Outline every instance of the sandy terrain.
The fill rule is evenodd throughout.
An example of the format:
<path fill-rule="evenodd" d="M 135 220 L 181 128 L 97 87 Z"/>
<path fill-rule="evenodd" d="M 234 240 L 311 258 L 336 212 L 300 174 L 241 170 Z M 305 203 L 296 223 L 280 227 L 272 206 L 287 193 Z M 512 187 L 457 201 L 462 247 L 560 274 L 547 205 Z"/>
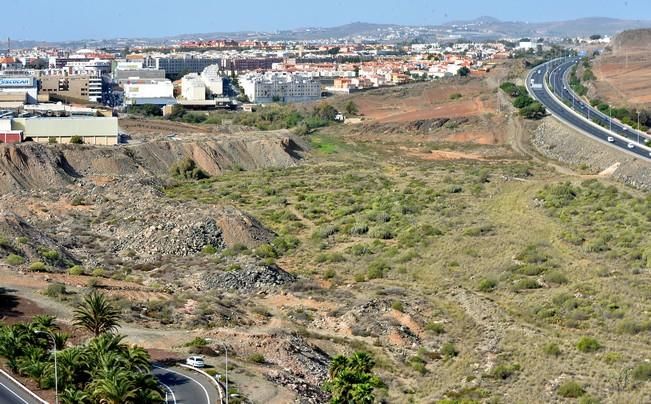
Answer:
<path fill-rule="evenodd" d="M 496 101 L 483 82 L 477 80 L 463 81 L 435 82 L 424 85 L 421 91 L 403 91 L 399 88 L 369 92 L 355 99 L 361 112 L 366 118 L 381 122 L 407 122 L 419 120 L 442 118 L 452 118 L 476 116 L 495 111 Z M 461 98 L 454 100 L 449 99 L 452 94 L 462 94 Z"/>
<path fill-rule="evenodd" d="M 651 92 L 648 84 L 651 80 L 651 52 L 634 51 L 604 56 L 595 63 L 593 71 L 597 77 L 596 86 L 596 97 L 618 105 L 642 106 L 651 107 Z"/>

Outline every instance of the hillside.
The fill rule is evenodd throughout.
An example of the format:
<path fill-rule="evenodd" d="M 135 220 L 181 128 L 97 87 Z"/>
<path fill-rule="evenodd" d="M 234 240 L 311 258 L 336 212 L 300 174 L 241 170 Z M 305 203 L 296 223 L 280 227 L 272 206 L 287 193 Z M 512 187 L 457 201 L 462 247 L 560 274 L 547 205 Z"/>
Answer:
<path fill-rule="evenodd" d="M 594 69 L 597 79 L 594 83 L 593 97 L 602 99 L 618 106 L 626 106 L 651 109 L 651 94 L 648 83 L 651 79 L 651 29 L 641 29 L 623 32 L 615 37 L 611 46 L 612 50 L 598 57 L 594 64 Z"/>

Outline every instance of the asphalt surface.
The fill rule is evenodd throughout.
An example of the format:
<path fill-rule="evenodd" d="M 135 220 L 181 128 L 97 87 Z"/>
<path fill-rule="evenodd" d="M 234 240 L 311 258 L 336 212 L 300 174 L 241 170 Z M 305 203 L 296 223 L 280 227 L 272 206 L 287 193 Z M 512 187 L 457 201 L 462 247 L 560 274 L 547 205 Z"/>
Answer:
<path fill-rule="evenodd" d="M 527 88 L 534 98 L 540 102 L 555 116 L 565 123 L 578 129 L 585 134 L 607 143 L 611 146 L 651 161 L 651 150 L 642 144 L 645 138 L 642 134 L 602 113 L 585 102 L 571 91 L 568 80 L 569 71 L 581 58 L 575 57 L 571 58 L 557 59 L 537 67 L 529 73 L 526 84 Z M 549 87 L 544 86 L 545 74 L 549 76 Z M 566 109 L 566 105 L 574 110 L 580 117 Z M 605 127 L 597 126 L 594 121 L 601 122 Z M 564 106 L 559 98 L 567 102 Z"/>
<path fill-rule="evenodd" d="M 21 387 L 17 385 L 12 381 L 0 373 L 0 404 L 40 404 L 40 402 L 34 398 L 29 394 Z"/>
<path fill-rule="evenodd" d="M 214 385 L 204 376 L 198 373 L 177 367 L 163 367 L 154 365 L 152 371 L 162 385 L 167 397 L 167 404 L 180 404 L 184 403 L 191 404 L 210 404 L 219 403 L 219 395 Z"/>

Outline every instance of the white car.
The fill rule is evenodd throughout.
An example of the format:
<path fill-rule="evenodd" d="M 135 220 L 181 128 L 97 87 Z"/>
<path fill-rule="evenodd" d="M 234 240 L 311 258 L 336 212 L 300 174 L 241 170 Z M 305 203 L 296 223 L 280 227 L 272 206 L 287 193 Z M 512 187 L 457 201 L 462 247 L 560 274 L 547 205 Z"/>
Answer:
<path fill-rule="evenodd" d="M 635 147 L 635 145 L 631 143 L 628 143 L 627 146 L 629 149 L 634 149 Z"/>
<path fill-rule="evenodd" d="M 200 356 L 191 356 L 186 359 L 186 364 L 193 367 L 199 368 L 203 368 L 205 365 L 204 359 Z"/>
<path fill-rule="evenodd" d="M 607 141 L 612 143 L 614 142 L 614 138 L 610 136 L 608 136 Z"/>

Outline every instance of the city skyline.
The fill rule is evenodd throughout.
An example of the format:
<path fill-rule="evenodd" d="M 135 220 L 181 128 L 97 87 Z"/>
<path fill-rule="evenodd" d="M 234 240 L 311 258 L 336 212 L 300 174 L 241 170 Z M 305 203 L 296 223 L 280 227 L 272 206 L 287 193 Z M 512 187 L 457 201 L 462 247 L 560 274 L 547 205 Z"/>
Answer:
<path fill-rule="evenodd" d="M 539 8 L 523 7 L 522 2 L 511 0 L 502 0 L 490 3 L 477 0 L 470 0 L 463 3 L 446 0 L 433 4 L 426 0 L 410 0 L 407 4 L 381 0 L 373 1 L 363 0 L 355 2 L 334 1 L 330 7 L 308 7 L 306 3 L 289 0 L 271 2 L 259 0 L 249 1 L 245 9 L 238 3 L 208 4 L 204 1 L 185 1 L 182 6 L 168 1 L 145 0 L 137 2 L 114 0 L 97 15 L 98 9 L 80 6 L 52 9 L 46 0 L 35 0 L 28 11 L 18 5 L 8 5 L 3 8 L 8 14 L 21 18 L 6 19 L 0 29 L 0 38 L 10 37 L 17 40 L 58 41 L 123 38 L 154 38 L 188 34 L 216 32 L 259 31 L 289 30 L 304 27 L 334 27 L 357 21 L 382 24 L 415 25 L 436 25 L 459 20 L 472 20 L 482 16 L 490 16 L 503 21 L 539 22 L 570 20 L 580 18 L 606 16 L 612 18 L 639 20 L 651 19 L 646 2 L 642 0 L 620 0 L 615 2 L 604 0 L 579 0 L 571 3 L 555 0 L 548 0 Z M 34 25 L 33 21 L 53 21 L 56 25 L 41 23 Z M 157 24 L 144 24 L 144 18 Z"/>

